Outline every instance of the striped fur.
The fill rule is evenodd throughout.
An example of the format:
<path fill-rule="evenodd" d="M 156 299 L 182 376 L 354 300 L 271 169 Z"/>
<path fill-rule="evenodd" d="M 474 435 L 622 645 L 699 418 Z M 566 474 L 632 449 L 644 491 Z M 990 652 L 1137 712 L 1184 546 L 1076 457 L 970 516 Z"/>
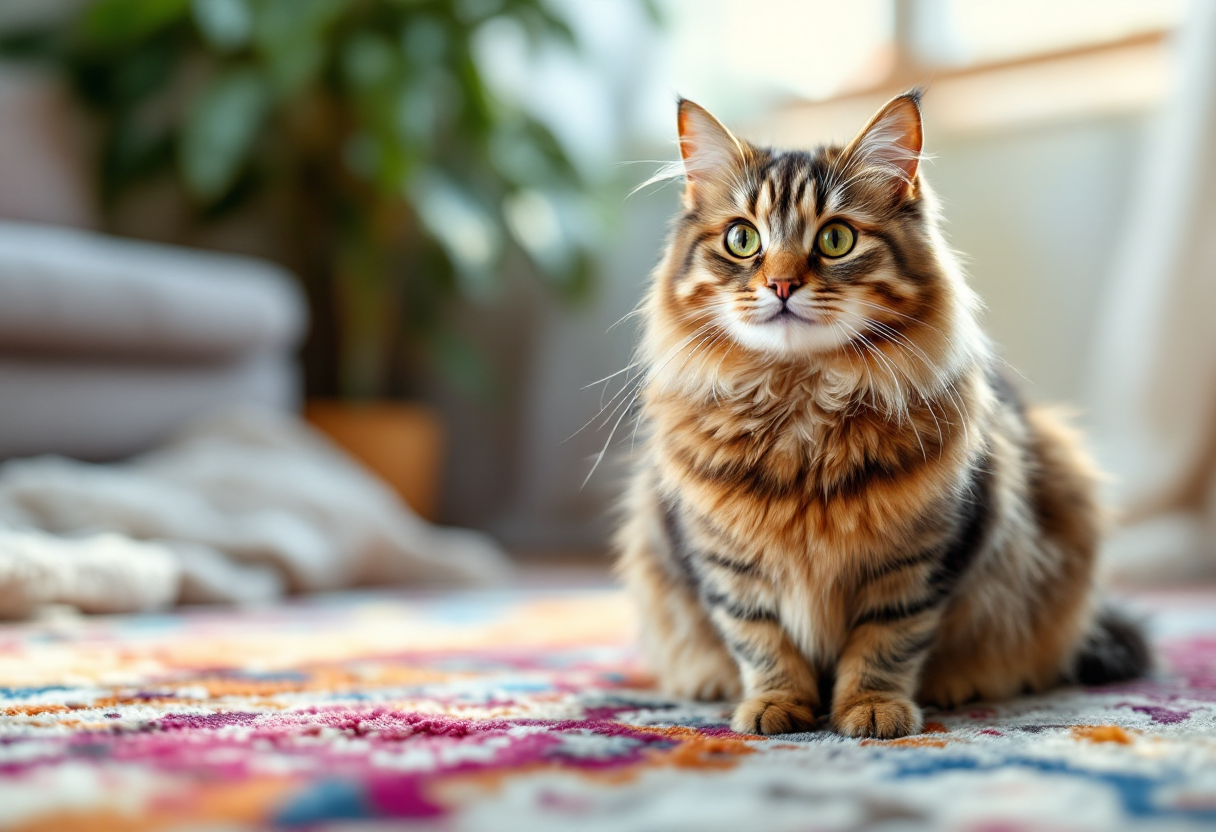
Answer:
<path fill-rule="evenodd" d="M 919 95 L 914 92 L 891 101 L 850 145 L 783 153 L 744 144 L 692 102 L 681 102 L 679 122 L 687 172 L 684 205 L 646 300 L 640 396 L 643 444 L 619 536 L 619 571 L 642 611 L 646 653 L 665 690 L 688 697 L 737 699 L 734 730 L 768 734 L 811 728 L 824 715 L 835 730 L 850 736 L 899 737 L 921 729 L 920 701 L 944 705 L 1041 689 L 1078 675 L 1124 677 L 1144 672 L 1147 652 L 1125 649 L 1117 670 L 1103 663 L 1113 641 L 1143 641 L 1134 627 L 1100 629 L 1091 598 L 1091 573 L 1100 527 L 1094 472 L 1074 437 L 1051 410 L 1024 407 L 1002 375 L 976 320 L 977 302 L 940 236 L 932 197 L 917 169 L 920 151 Z M 857 236 L 853 250 L 831 259 L 816 250 L 816 235 L 831 221 L 845 221 Z M 724 244 L 726 230 L 740 220 L 756 227 L 762 248 L 753 258 L 734 257 Z"/>

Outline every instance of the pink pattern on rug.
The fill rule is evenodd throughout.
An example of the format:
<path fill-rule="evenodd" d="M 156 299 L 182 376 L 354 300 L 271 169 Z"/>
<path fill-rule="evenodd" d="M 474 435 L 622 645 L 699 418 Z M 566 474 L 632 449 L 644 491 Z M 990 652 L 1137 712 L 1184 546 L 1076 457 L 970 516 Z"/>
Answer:
<path fill-rule="evenodd" d="M 1070 829 L 1200 828 L 1216 821 L 1211 780 L 1193 762 L 1216 742 L 1216 618 L 1207 613 L 1216 594 L 1140 602 L 1170 626 L 1160 644 L 1161 671 L 1154 678 L 1108 688 L 1074 689 L 929 716 L 932 733 L 887 743 L 851 741 L 823 732 L 774 738 L 743 737 L 729 730 L 726 706 L 673 700 L 650 688 L 630 645 L 629 607 L 614 592 L 476 593 L 422 598 L 378 593 L 306 600 L 269 611 L 200 610 L 165 616 L 92 619 L 65 624 L 0 626 L 0 828 L 87 830 L 121 816 L 148 831 L 190 825 L 310 829 L 376 819 L 425 821 L 456 829 L 597 830 L 660 826 L 673 804 L 697 828 L 798 828 L 810 816 L 822 830 L 849 829 L 894 818 L 929 828 L 1048 829 L 1067 816 Z"/>

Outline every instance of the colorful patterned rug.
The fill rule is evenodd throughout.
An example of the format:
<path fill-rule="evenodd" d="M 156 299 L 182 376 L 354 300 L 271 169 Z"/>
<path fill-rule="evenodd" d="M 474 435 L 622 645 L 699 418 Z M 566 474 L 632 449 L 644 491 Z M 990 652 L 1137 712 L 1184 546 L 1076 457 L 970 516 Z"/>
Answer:
<path fill-rule="evenodd" d="M 203 609 L 168 615 L 59 620 L 0 628 L 0 828 L 21 830 L 306 829 L 567 830 L 806 830 L 919 829 L 1006 832 L 1033 830 L 1195 829 L 1216 826 L 1216 592 L 1139 596 L 1134 605 L 1150 613 L 1163 667 L 1155 679 L 1108 689 L 1075 689 L 949 713 L 931 712 L 925 735 L 889 742 L 851 741 L 824 732 L 764 739 L 732 734 L 723 707 L 672 701 L 648 689 L 629 646 L 630 617 L 622 597 L 608 590 L 461 593 L 443 596 L 365 594 L 313 598 L 266 610 Z"/>

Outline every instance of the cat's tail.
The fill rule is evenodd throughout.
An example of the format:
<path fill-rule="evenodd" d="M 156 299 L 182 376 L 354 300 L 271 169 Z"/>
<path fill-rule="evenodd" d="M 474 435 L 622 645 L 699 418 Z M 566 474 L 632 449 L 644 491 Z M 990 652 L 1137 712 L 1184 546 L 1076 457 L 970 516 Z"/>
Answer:
<path fill-rule="evenodd" d="M 1098 685 L 1138 678 L 1147 674 L 1152 666 L 1152 655 L 1142 624 L 1121 611 L 1108 606 L 1102 608 L 1094 619 L 1076 655 L 1070 675 L 1072 681 L 1085 685 Z"/>

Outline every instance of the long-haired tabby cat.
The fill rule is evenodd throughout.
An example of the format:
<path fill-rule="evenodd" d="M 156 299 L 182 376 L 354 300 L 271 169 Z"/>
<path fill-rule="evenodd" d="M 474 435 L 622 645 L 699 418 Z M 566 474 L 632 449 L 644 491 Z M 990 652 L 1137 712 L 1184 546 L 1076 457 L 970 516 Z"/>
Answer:
<path fill-rule="evenodd" d="M 1096 683 L 1145 673 L 1150 652 L 1137 626 L 1095 604 L 1091 574 L 1101 523 L 1093 469 L 1072 433 L 1051 410 L 1024 406 L 1004 378 L 977 321 L 977 302 L 940 234 L 934 200 L 920 172 L 922 133 L 919 91 L 890 100 L 851 143 L 803 152 L 760 148 L 738 140 L 708 112 L 688 100 L 679 103 L 678 124 L 685 179 L 683 205 L 643 308 L 641 414 L 646 440 L 626 503 L 618 569 L 641 609 L 645 652 L 664 689 L 679 696 L 737 699 L 731 726 L 738 732 L 770 734 L 809 729 L 824 715 L 842 735 L 893 738 L 921 730 L 920 702 L 949 706 L 975 698 L 996 699 L 1069 681 Z"/>

